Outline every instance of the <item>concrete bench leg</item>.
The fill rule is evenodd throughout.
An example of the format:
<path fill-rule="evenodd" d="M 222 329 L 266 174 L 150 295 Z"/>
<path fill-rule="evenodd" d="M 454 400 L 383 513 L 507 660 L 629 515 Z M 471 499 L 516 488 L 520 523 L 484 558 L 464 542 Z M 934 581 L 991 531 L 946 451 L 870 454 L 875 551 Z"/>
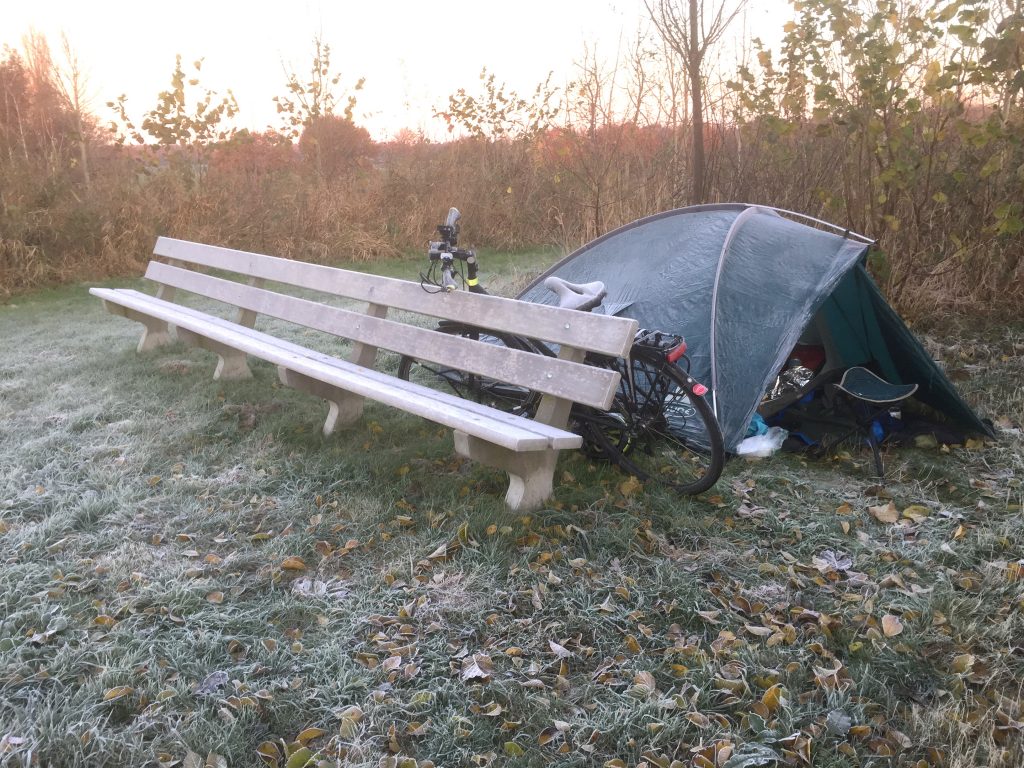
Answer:
<path fill-rule="evenodd" d="M 279 380 L 285 385 L 321 398 L 329 403 L 329 412 L 323 428 L 324 437 L 330 436 L 337 426 L 349 426 L 361 418 L 364 399 L 360 396 L 281 366 L 278 366 Z"/>
<path fill-rule="evenodd" d="M 180 327 L 176 331 L 178 340 L 190 346 L 197 346 L 208 350 L 218 355 L 218 363 L 213 376 L 214 380 L 236 380 L 252 378 L 252 373 L 248 366 L 246 353 L 211 340 L 201 335 Z"/>
<path fill-rule="evenodd" d="M 509 486 L 506 496 L 506 505 L 513 511 L 529 511 L 539 508 L 553 494 L 553 480 L 558 451 L 553 449 L 518 452 L 496 445 L 456 430 L 454 434 L 455 451 L 460 455 L 486 465 L 506 471 L 509 476 Z"/>
<path fill-rule="evenodd" d="M 122 316 L 144 325 L 144 330 L 137 346 L 137 353 L 145 352 L 170 343 L 171 339 L 168 324 L 164 321 L 108 301 L 104 301 L 104 306 L 109 313 Z"/>

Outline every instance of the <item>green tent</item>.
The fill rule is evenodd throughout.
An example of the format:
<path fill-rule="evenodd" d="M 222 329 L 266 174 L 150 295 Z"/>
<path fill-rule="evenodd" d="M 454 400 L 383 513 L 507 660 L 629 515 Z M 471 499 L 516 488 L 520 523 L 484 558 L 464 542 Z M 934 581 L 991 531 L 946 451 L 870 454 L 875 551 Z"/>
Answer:
<path fill-rule="evenodd" d="M 825 349 L 828 369 L 866 365 L 894 384 L 918 383 L 915 399 L 930 406 L 964 430 L 992 435 L 991 428 L 976 415 L 880 293 L 863 266 L 871 240 L 808 217 L 761 206 L 724 204 L 692 207 L 669 211 L 633 222 L 588 243 L 551 268 L 522 292 L 519 298 L 554 305 L 557 298 L 543 287 L 543 279 L 553 274 L 573 282 L 603 281 L 609 291 L 602 311 L 637 319 L 642 327 L 681 333 L 688 341 L 692 374 L 711 388 L 709 395 L 724 432 L 726 447 L 733 450 L 742 439 L 764 395 L 798 342 L 810 338 Z"/>

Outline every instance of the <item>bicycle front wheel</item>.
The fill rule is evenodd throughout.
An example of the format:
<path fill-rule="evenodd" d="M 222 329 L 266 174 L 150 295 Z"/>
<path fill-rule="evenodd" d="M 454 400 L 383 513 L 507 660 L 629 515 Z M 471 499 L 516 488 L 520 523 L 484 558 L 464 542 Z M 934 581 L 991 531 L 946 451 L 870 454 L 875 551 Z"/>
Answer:
<path fill-rule="evenodd" d="M 651 491 L 659 487 L 681 494 L 694 495 L 710 489 L 721 475 L 725 458 L 722 433 L 710 405 L 692 390 L 691 379 L 658 354 L 647 360 L 636 356 L 626 361 L 617 361 L 616 368 L 623 375 L 619 391 L 608 413 L 594 412 L 589 415 L 586 426 L 588 436 L 607 459 L 638 479 Z"/>

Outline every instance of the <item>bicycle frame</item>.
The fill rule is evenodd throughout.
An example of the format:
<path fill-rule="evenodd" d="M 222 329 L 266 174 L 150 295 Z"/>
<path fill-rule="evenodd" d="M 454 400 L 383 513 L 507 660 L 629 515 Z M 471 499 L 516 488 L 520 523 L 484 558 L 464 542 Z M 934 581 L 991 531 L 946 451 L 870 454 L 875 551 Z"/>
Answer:
<path fill-rule="evenodd" d="M 584 437 L 584 449 L 593 456 L 604 458 L 648 481 L 673 487 L 677 492 L 693 494 L 711 487 L 720 475 L 725 456 L 718 422 L 704 397 L 709 389 L 690 376 L 686 343 L 680 335 L 643 329 L 636 334 L 628 356 L 619 359 L 588 353 L 586 363 L 620 372 L 621 380 L 611 408 L 605 411 L 574 404 L 570 417 L 577 425 L 576 431 Z M 446 223 L 437 227 L 442 240 L 430 243 L 427 275 L 420 274 L 422 289 L 432 292 L 463 290 L 487 294 L 478 277 L 479 264 L 475 252 L 457 246 L 459 211 L 451 208 Z M 532 417 L 542 399 L 539 393 L 454 369 L 424 366 L 461 397 L 492 403 L 502 403 L 517 415 Z M 536 339 L 480 329 L 457 321 L 440 321 L 438 330 L 478 340 L 487 340 L 550 357 L 558 357 L 557 348 Z M 547 286 L 563 299 L 559 304 L 593 312 L 605 294 L 602 283 L 574 285 L 563 280 Z M 401 378 L 408 378 L 415 359 L 404 356 L 399 365 Z M 596 301 L 572 303 L 564 298 L 588 298 L 594 289 Z M 684 456 L 679 460 L 664 458 L 670 454 Z"/>

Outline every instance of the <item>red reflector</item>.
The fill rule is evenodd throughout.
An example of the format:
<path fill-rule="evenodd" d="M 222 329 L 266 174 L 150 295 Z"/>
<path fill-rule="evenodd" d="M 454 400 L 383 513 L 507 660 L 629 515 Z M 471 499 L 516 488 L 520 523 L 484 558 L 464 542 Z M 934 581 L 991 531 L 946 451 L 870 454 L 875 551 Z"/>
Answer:
<path fill-rule="evenodd" d="M 686 343 L 684 340 L 675 348 L 669 351 L 667 355 L 667 358 L 670 363 L 675 363 L 685 354 L 687 347 Z"/>
<path fill-rule="evenodd" d="M 693 393 L 698 396 L 703 396 L 708 392 L 708 388 L 701 384 L 695 383 L 692 389 Z"/>

